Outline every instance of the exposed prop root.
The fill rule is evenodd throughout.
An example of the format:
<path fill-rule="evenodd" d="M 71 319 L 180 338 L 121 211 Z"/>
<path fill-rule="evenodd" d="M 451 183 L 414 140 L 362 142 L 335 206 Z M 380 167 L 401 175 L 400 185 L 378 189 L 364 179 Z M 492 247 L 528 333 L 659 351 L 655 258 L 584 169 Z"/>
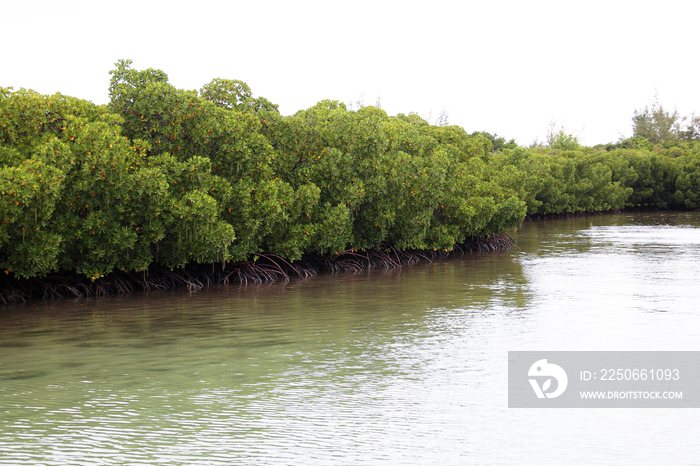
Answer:
<path fill-rule="evenodd" d="M 31 299 L 55 299 L 63 297 L 97 297 L 115 294 L 126 294 L 135 291 L 148 291 L 184 287 L 193 293 L 213 284 L 258 284 L 282 280 L 289 281 L 291 277 L 306 279 L 327 272 L 359 272 L 363 270 L 389 269 L 416 264 L 422 260 L 432 261 L 455 253 L 492 252 L 509 249 L 515 245 L 515 241 L 505 233 L 481 238 L 470 238 L 462 244 L 455 244 L 452 251 L 434 250 L 412 250 L 400 251 L 389 245 L 384 245 L 383 249 L 363 250 L 348 250 L 334 256 L 308 256 L 294 264 L 274 254 L 255 254 L 255 260 L 229 265 L 223 268 L 222 264 L 188 265 L 183 269 L 171 270 L 154 265 L 146 272 L 131 273 L 115 272 L 94 281 L 75 274 L 53 275 L 38 279 L 16 279 L 0 276 L 0 305 L 25 302 Z"/>

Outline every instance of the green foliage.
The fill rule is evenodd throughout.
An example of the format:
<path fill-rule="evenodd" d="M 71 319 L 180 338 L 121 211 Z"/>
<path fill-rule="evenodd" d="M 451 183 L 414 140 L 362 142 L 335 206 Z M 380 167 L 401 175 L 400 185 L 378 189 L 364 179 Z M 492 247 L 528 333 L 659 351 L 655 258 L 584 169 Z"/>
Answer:
<path fill-rule="evenodd" d="M 669 147 L 675 144 L 679 138 L 681 131 L 681 124 L 682 120 L 677 111 L 667 112 L 659 102 L 657 95 L 651 107 L 647 106 L 643 109 L 639 110 L 635 110 L 632 119 L 634 136 L 646 138 L 651 144 Z"/>
<path fill-rule="evenodd" d="M 272 103 L 263 97 L 253 98 L 252 93 L 248 85 L 242 81 L 222 79 L 217 78 L 204 86 L 200 91 L 201 97 L 212 102 L 217 106 L 229 109 L 236 109 L 240 111 L 252 111 L 257 113 L 261 111 L 274 112 L 278 112 L 278 105 Z"/>
<path fill-rule="evenodd" d="M 131 61 L 120 61 L 112 74 L 110 107 L 125 119 L 125 133 L 131 138 L 148 141 L 151 148 L 149 155 L 170 153 L 182 160 L 198 157 L 207 159 L 213 173 L 225 180 L 226 188 L 212 191 L 209 195 L 217 200 L 222 218 L 235 230 L 237 238 L 226 256 L 232 260 L 244 260 L 264 251 L 265 245 L 274 238 L 284 241 L 290 257 L 299 259 L 304 249 L 303 231 L 298 232 L 296 240 L 289 239 L 288 222 L 300 214 L 298 204 L 309 200 L 308 193 L 295 193 L 289 184 L 274 175 L 274 149 L 261 132 L 268 120 L 279 118 L 276 107 L 263 99 L 253 99 L 250 89 L 244 82 L 216 79 L 202 89 L 200 98 L 196 92 L 178 90 L 168 83 L 165 73 L 155 70 L 136 71 L 130 68 Z"/>
<path fill-rule="evenodd" d="M 577 149 L 581 147 L 578 141 L 578 138 L 572 135 L 564 133 L 565 132 L 561 131 L 553 136 L 548 146 L 553 149 L 564 150 L 573 150 Z"/>
<path fill-rule="evenodd" d="M 608 144 L 604 146 L 606 150 L 611 151 L 618 149 L 632 149 L 646 151 L 651 151 L 654 149 L 654 145 L 646 137 L 638 136 L 633 136 L 633 137 L 621 140 L 617 143 L 613 144 Z"/>
<path fill-rule="evenodd" d="M 628 150 L 611 152 L 610 157 L 614 160 L 618 160 L 620 164 L 626 163 L 628 167 L 628 175 L 619 175 L 621 183 L 632 188 L 633 192 L 627 201 L 627 206 L 652 206 L 662 208 L 667 208 L 674 204 L 671 197 L 675 191 L 674 187 L 677 171 L 674 162 L 668 158 L 652 152 L 643 152 Z"/>
<path fill-rule="evenodd" d="M 679 139 L 683 141 L 700 141 L 700 116 L 696 116 L 695 114 L 692 114 L 684 120 L 688 121 L 686 125 L 679 134 Z"/>
<path fill-rule="evenodd" d="M 261 97 L 256 98 L 243 81 L 215 79 L 196 92 L 174 88 L 162 70 L 133 70 L 129 60 L 118 62 L 112 74 L 108 107 L 61 95 L 43 96 L 31 91 L 0 88 L 0 269 L 19 278 L 41 277 L 54 272 L 77 273 L 97 280 L 115 270 L 144 271 L 155 262 L 174 269 L 193 262 L 206 263 L 249 260 L 261 254 L 274 254 L 291 262 L 309 254 L 336 254 L 347 250 L 381 248 L 450 250 L 456 243 L 517 227 L 527 214 L 555 214 L 612 210 L 632 205 L 696 209 L 700 205 L 700 145 L 690 128 L 672 145 L 665 148 L 642 135 L 597 149 L 580 147 L 576 137 L 551 129 L 547 147 L 526 149 L 488 132 L 467 133 L 462 127 L 430 124 L 416 114 L 390 116 L 379 107 L 363 106 L 352 112 L 342 102 L 326 100 L 290 116 L 282 116 L 275 105 Z"/>
<path fill-rule="evenodd" d="M 678 159 L 674 160 L 678 168 L 677 171 L 678 174 L 675 180 L 675 192 L 673 196 L 673 201 L 683 207 L 690 209 L 696 209 L 700 208 L 700 154 L 694 153 L 685 155 Z"/>
<path fill-rule="evenodd" d="M 552 149 L 557 150 L 576 150 L 581 148 L 577 137 L 567 133 L 562 125 L 558 130 L 556 127 L 556 123 L 552 122 L 550 125 L 547 136 L 547 146 Z"/>
<path fill-rule="evenodd" d="M 516 149 L 518 146 L 514 139 L 508 141 L 503 137 L 499 137 L 497 133 L 492 134 L 488 132 L 482 131 L 473 132 L 470 136 L 473 137 L 479 135 L 483 136 L 488 139 L 491 143 L 493 152 L 499 152 L 510 149 Z"/>
<path fill-rule="evenodd" d="M 167 249 L 163 253 L 164 263 L 170 266 L 198 260 L 225 259 L 226 253 L 214 254 L 213 248 L 230 244 L 234 237 L 232 228 L 218 218 L 218 204 L 208 195 L 213 178 L 209 162 L 195 159 L 181 163 L 166 154 L 148 156 L 150 145 L 140 140 L 130 140 L 122 135 L 123 118 L 88 102 L 59 95 L 41 96 L 29 90 L 3 93 L 0 103 L 2 116 L 0 153 L 3 175 L 0 190 L 3 199 L 0 216 L 3 220 L 0 236 L 0 267 L 19 277 L 42 276 L 59 270 L 72 271 L 96 279 L 116 269 L 127 271 L 145 270 L 158 256 L 162 245 L 168 245 L 174 232 L 192 227 L 179 213 L 175 196 L 199 200 L 196 214 L 206 217 L 207 234 L 191 239 L 180 252 Z M 210 208 L 213 200 L 217 209 Z"/>
<path fill-rule="evenodd" d="M 596 152 L 589 149 L 587 150 L 561 152 L 549 150 L 534 152 L 533 157 L 540 166 L 546 167 L 546 172 L 541 189 L 538 193 L 536 199 L 543 203 L 528 213 L 546 214 L 551 213 L 556 214 L 613 210 L 623 208 L 633 189 L 624 185 L 620 181 L 613 178 L 613 167 L 606 153 Z"/>

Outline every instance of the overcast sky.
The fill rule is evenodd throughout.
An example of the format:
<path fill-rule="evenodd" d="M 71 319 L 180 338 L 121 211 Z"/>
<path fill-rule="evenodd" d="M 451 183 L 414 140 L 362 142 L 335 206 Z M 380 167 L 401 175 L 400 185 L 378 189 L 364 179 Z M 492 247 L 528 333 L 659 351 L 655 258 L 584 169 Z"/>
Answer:
<path fill-rule="evenodd" d="M 0 43 L 4 44 L 0 64 L 0 87 L 30 88 L 42 93 L 59 92 L 102 104 L 108 101 L 109 72 L 119 58 L 132 59 L 136 69 L 157 68 L 165 71 L 176 88 L 197 89 L 214 78 L 239 79 L 249 84 L 255 96 L 263 96 L 280 105 L 282 114 L 291 114 L 326 99 L 354 102 L 363 94 L 365 104 L 374 105 L 378 97 L 388 114 L 415 112 L 434 119 L 445 108 L 451 122 L 470 131 L 490 131 L 528 146 L 536 137 L 543 141 L 552 120 L 588 145 L 615 141 L 631 134 L 632 111 L 652 102 L 656 92 L 665 108 L 677 108 L 681 116 L 700 111 L 697 20 L 700 16 L 700 1 L 531 1 L 306 1 L 153 1 L 5 0 L 0 13 Z"/>

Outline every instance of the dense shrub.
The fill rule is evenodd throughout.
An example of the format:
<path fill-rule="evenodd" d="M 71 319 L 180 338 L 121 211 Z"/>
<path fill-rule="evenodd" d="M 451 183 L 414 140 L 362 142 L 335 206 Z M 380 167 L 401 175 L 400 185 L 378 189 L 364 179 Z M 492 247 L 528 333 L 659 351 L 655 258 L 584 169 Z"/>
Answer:
<path fill-rule="evenodd" d="M 40 277 L 53 272 L 73 272 L 96 279 L 116 270 L 143 271 L 156 262 L 172 269 L 186 264 L 252 260 L 261 254 L 274 254 L 292 262 L 306 255 L 336 254 L 353 249 L 451 249 L 455 244 L 514 228 L 529 214 L 560 214 L 613 210 L 634 206 L 695 209 L 700 207 L 700 151 L 696 142 L 664 149 L 639 138 L 614 145 L 587 148 L 572 144 L 526 149 L 484 132 L 468 133 L 458 126 L 433 126 L 415 114 L 391 116 L 374 106 L 350 112 L 343 103 L 328 100 L 290 116 L 282 116 L 272 102 L 257 96 L 241 81 L 215 79 L 196 92 L 176 89 L 162 70 L 132 70 L 130 61 L 121 61 L 111 73 L 110 104 L 104 107 L 63 95 L 44 96 L 28 90 L 0 90 L 0 269 L 19 278 Z"/>

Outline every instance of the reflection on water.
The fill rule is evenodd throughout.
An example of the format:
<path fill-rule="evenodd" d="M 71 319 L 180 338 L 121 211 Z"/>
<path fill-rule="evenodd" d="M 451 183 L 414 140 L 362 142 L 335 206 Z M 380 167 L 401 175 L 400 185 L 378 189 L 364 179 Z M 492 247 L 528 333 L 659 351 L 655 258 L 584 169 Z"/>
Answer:
<path fill-rule="evenodd" d="M 329 464 L 388 463 L 395 464 L 514 464 L 563 464 L 580 457 L 590 464 L 638 464 L 645 461 L 689 463 L 694 457 L 694 410 L 516 410 L 507 408 L 507 350 L 697 350 L 700 333 L 700 215 L 691 213 L 618 215 L 529 223 L 515 234 L 521 249 L 490 255 L 471 255 L 402 269 L 318 277 L 311 280 L 261 286 L 219 288 L 193 294 L 181 291 L 90 300 L 58 301 L 8 308 L 0 313 L 0 464 Z"/>

